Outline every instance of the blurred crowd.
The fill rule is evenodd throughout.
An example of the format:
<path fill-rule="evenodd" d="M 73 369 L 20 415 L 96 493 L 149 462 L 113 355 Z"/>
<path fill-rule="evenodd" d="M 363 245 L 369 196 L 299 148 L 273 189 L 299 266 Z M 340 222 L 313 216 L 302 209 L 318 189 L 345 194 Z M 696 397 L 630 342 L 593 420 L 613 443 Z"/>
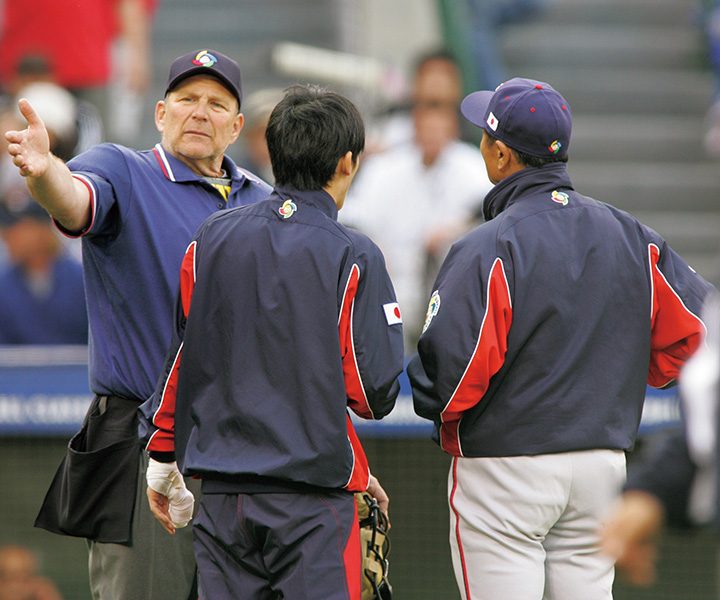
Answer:
<path fill-rule="evenodd" d="M 0 120 L 0 131 L 24 129 L 25 123 L 17 108 L 18 98 L 27 98 L 47 125 L 52 153 L 65 161 L 101 142 L 108 141 L 131 144 L 140 130 L 146 91 L 150 82 L 150 26 L 158 0 L 80 0 L 69 4 L 37 0 L 5 0 L 0 6 Z M 0 139 L 0 344 L 87 344 L 87 325 L 82 278 L 80 242 L 61 235 L 48 216 L 31 198 L 24 181 L 10 160 L 4 135 Z"/>

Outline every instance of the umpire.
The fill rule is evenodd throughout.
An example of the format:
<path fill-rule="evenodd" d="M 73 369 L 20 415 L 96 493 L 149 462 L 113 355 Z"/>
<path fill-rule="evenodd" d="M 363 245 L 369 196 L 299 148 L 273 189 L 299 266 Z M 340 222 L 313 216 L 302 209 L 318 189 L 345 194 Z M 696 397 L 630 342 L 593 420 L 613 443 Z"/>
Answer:
<path fill-rule="evenodd" d="M 602 516 L 625 482 L 625 451 L 634 446 L 647 384 L 660 388 L 673 382 L 684 362 L 700 345 L 705 328 L 697 314 L 711 286 L 690 269 L 659 235 L 620 210 L 575 192 L 566 168 L 572 121 L 569 104 L 548 83 L 514 78 L 496 89 L 471 93 L 460 106 L 465 118 L 484 130 L 480 146 L 493 187 L 485 198 L 483 210 L 486 221 L 454 245 L 437 277 L 418 351 L 408 368 L 416 413 L 435 422 L 435 440 L 453 457 L 448 486 L 451 515 L 451 548 L 456 578 L 463 598 L 519 600 L 604 600 L 612 598 L 613 561 L 599 551 L 597 530 Z"/>
<path fill-rule="evenodd" d="M 36 525 L 55 532 L 88 538 L 90 550 L 90 584 L 94 598 L 105 600 L 180 600 L 197 597 L 194 587 L 195 569 L 190 529 L 181 530 L 177 536 L 167 536 L 147 507 L 144 482 L 146 459 L 137 442 L 137 408 L 153 391 L 171 335 L 173 307 L 182 258 L 195 230 L 205 218 L 226 208 L 249 204 L 267 197 L 270 187 L 238 167 L 223 153 L 237 138 L 243 126 L 241 76 L 237 63 L 215 50 L 202 49 L 177 58 L 171 65 L 165 98 L 156 104 L 155 121 L 162 140 L 152 150 L 136 151 L 119 145 L 101 144 L 80 155 L 66 165 L 50 153 L 46 128 L 26 99 L 18 103 L 28 123 L 28 129 L 8 132 L 9 152 L 35 199 L 52 215 L 61 231 L 72 237 L 82 236 L 83 262 L 90 331 L 90 386 L 95 395 L 82 429 L 71 441 L 69 451 L 48 493 Z"/>

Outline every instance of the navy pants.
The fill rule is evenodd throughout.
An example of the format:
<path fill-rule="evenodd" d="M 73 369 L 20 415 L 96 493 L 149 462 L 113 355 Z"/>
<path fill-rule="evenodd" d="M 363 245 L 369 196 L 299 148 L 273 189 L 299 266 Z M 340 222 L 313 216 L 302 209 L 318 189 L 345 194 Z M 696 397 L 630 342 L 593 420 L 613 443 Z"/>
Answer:
<path fill-rule="evenodd" d="M 357 510 L 353 493 L 339 491 L 327 494 L 277 493 L 251 494 L 204 494 L 194 524 L 194 548 L 198 566 L 200 600 L 273 600 L 277 598 L 292 600 L 361 600 L 361 556 Z"/>

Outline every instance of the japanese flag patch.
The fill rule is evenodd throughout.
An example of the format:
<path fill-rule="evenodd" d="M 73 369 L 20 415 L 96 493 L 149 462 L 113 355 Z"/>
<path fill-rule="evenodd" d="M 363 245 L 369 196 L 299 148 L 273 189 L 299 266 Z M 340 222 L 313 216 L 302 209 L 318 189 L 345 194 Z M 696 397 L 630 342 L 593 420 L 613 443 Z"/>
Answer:
<path fill-rule="evenodd" d="M 383 308 L 388 325 L 401 324 L 402 320 L 399 304 L 396 302 L 391 303 L 383 304 Z"/>

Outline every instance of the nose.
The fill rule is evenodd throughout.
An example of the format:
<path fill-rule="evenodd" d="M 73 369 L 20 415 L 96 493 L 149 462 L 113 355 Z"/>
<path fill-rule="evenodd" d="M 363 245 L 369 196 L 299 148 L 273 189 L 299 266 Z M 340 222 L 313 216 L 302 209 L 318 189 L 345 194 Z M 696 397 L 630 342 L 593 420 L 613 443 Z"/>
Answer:
<path fill-rule="evenodd" d="M 199 119 L 207 119 L 208 115 L 208 103 L 204 100 L 199 100 L 195 105 L 193 113 L 193 117 Z"/>

